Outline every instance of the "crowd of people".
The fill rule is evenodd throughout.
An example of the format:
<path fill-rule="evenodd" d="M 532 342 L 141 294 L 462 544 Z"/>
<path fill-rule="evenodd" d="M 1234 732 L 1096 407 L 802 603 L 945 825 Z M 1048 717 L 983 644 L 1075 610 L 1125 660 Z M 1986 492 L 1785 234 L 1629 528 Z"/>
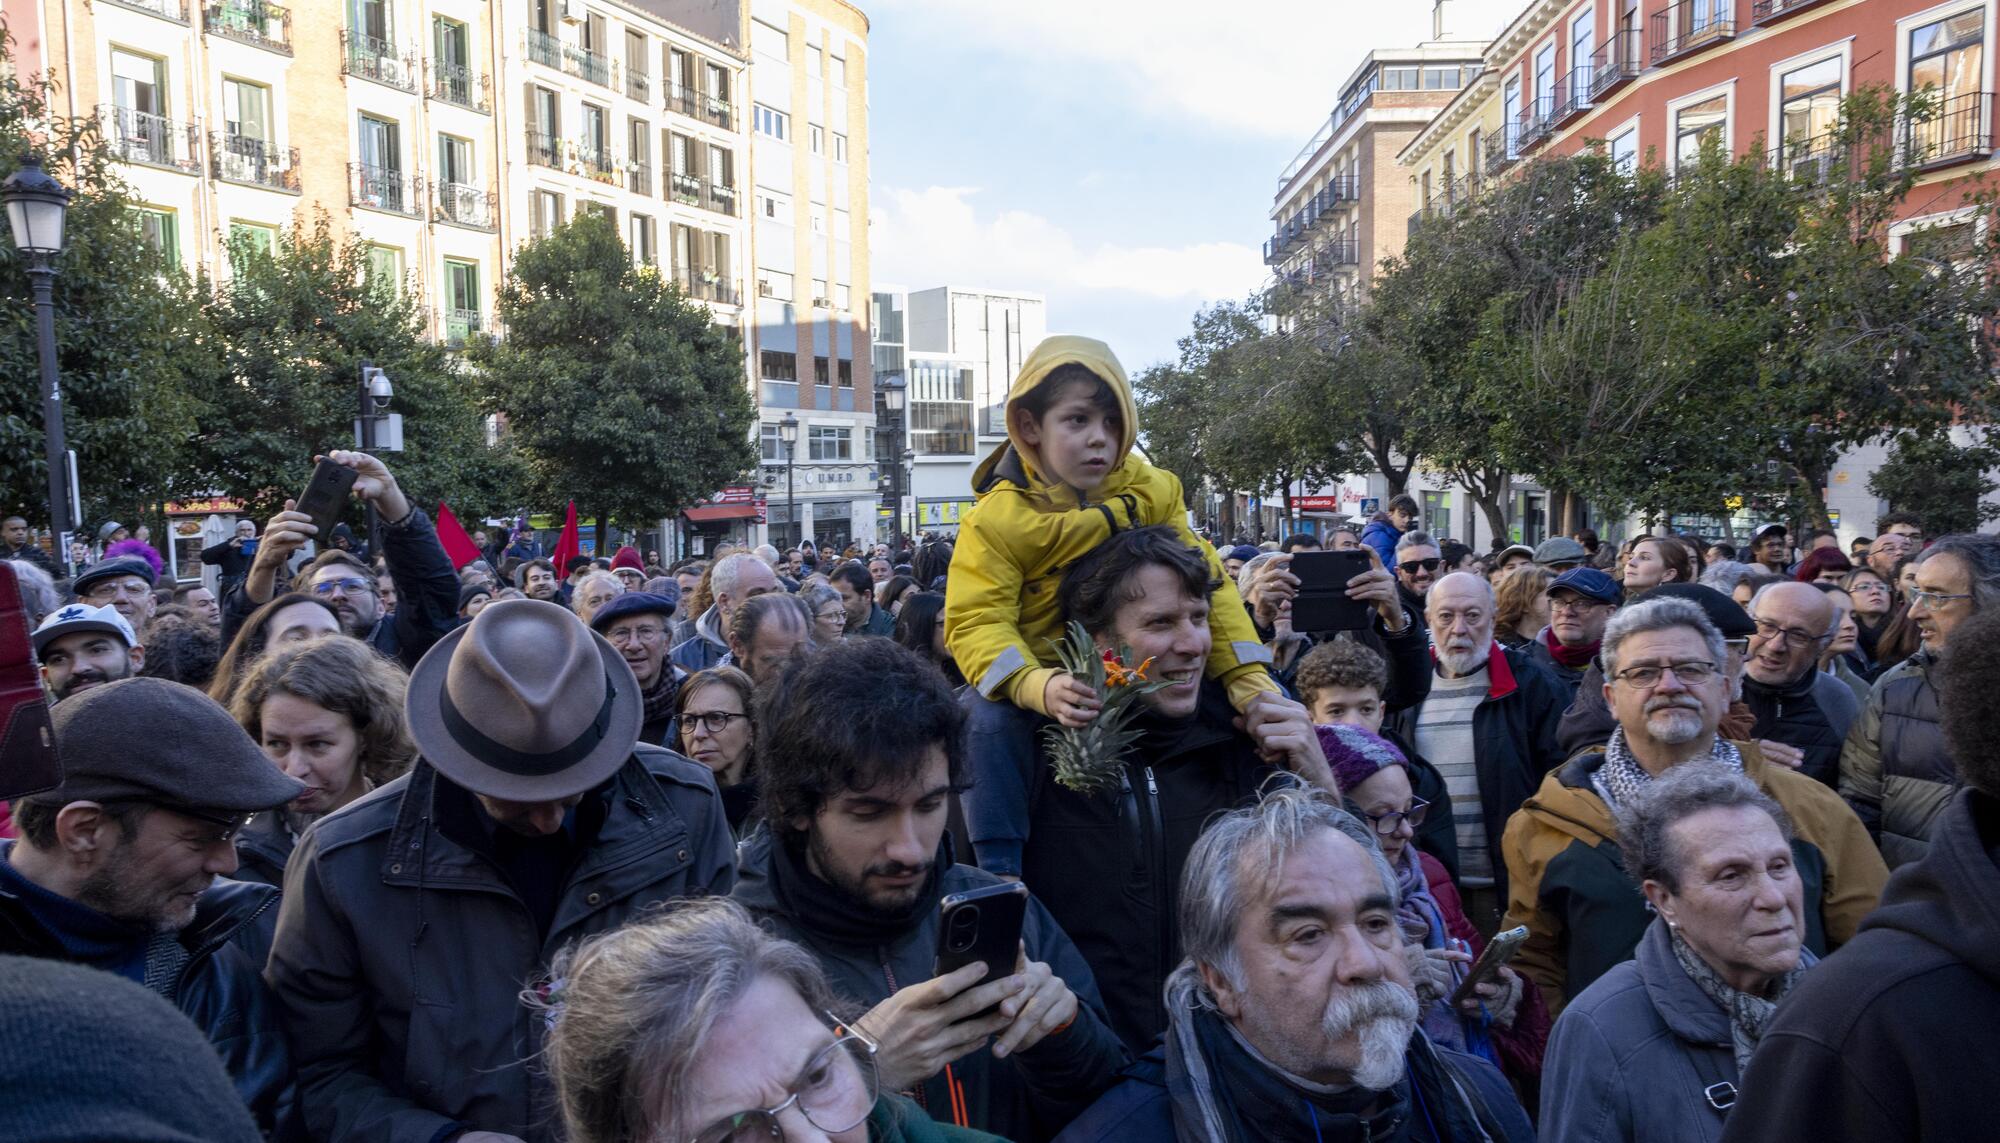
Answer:
<path fill-rule="evenodd" d="M 1059 336 L 1035 349 L 1008 396 L 1009 441 L 982 465 L 958 535 L 846 550 L 729 546 L 670 564 L 630 546 L 556 567 L 526 523 L 473 536 L 477 557 L 457 562 L 379 458 L 335 451 L 381 523 L 372 547 L 343 525 L 326 538 L 292 505 L 202 553 L 214 587 L 165 585 L 150 545 L 110 535 L 66 581 L 16 517 L 4 529 L 51 708 L 61 784 L 16 798 L 0 831 L 0 1014 L 40 1079 L 0 1104 L 5 1139 L 643 1143 L 647 1141 L 1431 1141 L 1984 1138 L 1974 1023 L 2000 1005 L 2000 536 L 1927 536 L 1909 514 L 1884 516 L 1869 542 L 1763 527 L 1742 548 L 1669 533 L 1604 544 L 1589 532 L 1480 554 L 1427 530 L 1411 497 L 1328 535 L 1225 545 L 1190 530 L 1177 479 L 1136 452 L 1137 414 L 1123 370 L 1102 343 Z M 1355 629 L 1295 629 L 1299 552 L 1357 550 Z M 1006 942 L 967 963 L 946 959 L 968 914 Z M 1102 684 L 1058 650 L 1073 629 L 1111 662 Z"/>

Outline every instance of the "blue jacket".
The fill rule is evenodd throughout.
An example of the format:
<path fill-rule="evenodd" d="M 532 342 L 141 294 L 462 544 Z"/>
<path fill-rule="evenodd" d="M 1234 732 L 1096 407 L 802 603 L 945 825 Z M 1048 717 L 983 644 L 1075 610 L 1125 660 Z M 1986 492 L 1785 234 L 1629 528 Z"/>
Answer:
<path fill-rule="evenodd" d="M 1381 556 L 1383 567 L 1393 569 L 1395 565 L 1395 545 L 1404 533 L 1392 524 L 1385 514 L 1377 513 L 1365 526 L 1361 536 L 1362 543 L 1374 549 Z"/>

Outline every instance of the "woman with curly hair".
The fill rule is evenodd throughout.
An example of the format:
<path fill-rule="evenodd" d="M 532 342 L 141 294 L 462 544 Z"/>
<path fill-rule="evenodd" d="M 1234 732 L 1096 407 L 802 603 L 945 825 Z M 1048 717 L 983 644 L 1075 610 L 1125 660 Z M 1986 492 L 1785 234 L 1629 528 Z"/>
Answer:
<path fill-rule="evenodd" d="M 1517 566 L 1502 573 L 1495 587 L 1495 620 L 1494 631 L 1496 640 L 1510 649 L 1525 650 L 1549 623 L 1550 607 L 1547 591 L 1553 577 L 1546 569 L 1531 563 Z"/>
<path fill-rule="evenodd" d="M 311 822 L 346 805 L 408 770 L 416 754 L 404 717 L 405 674 L 360 640 L 333 634 L 279 647 L 259 660 L 238 688 L 230 709 L 233 716 L 283 772 L 307 785 L 306 791 L 286 807 L 257 815 L 238 836 L 239 879 L 282 885 L 284 868 L 297 838 Z"/>

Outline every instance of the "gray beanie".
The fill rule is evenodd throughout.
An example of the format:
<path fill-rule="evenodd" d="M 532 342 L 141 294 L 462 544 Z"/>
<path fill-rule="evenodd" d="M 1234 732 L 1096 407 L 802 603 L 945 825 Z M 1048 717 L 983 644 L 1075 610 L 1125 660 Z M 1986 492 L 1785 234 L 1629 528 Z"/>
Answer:
<path fill-rule="evenodd" d="M 53 1143 L 87 1139 L 95 1143 L 259 1143 L 260 1134 L 210 1042 L 194 1024 L 165 1000 L 137 984 L 101 970 L 52 960 L 0 956 L 0 1075 L 30 1077 L 29 1082 L 7 1083 L 7 1097 L 0 1100 L 0 1138 L 15 1143 Z"/>

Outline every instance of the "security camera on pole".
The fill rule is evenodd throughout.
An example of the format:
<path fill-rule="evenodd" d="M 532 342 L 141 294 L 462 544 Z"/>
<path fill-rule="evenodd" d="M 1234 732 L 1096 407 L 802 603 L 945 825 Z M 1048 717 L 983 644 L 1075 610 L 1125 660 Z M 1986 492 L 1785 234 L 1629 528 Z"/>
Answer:
<path fill-rule="evenodd" d="M 372 455 L 380 451 L 403 451 L 401 415 L 387 412 L 393 396 L 393 386 L 386 372 L 367 361 L 362 361 L 359 373 L 358 396 L 358 414 L 355 431 L 356 446 L 359 451 Z M 371 500 L 366 507 L 366 529 L 368 549 L 371 557 L 380 551 L 379 519 Z"/>

